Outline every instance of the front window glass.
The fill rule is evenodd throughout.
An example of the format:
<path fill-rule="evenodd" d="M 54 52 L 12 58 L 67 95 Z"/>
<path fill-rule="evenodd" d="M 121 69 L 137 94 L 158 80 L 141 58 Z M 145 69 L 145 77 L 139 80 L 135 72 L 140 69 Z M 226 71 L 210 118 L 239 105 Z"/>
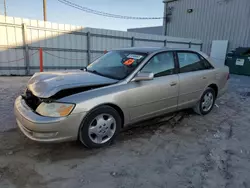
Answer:
<path fill-rule="evenodd" d="M 166 76 L 169 75 L 174 74 L 174 69 L 175 69 L 173 53 L 171 52 L 165 52 L 156 55 L 152 58 L 151 59 L 143 68 L 141 72 L 150 72 L 154 73 L 154 77 Z"/>
<path fill-rule="evenodd" d="M 111 51 L 96 60 L 87 67 L 87 71 L 111 78 L 121 80 L 125 78 L 134 71 L 137 66 L 144 60 L 147 55 L 148 54 L 129 51 Z"/>

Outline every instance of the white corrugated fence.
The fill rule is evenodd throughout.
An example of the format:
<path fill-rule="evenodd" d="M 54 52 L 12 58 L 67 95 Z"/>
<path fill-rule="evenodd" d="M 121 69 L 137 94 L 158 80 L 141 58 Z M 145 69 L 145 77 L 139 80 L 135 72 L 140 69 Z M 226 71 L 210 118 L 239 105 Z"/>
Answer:
<path fill-rule="evenodd" d="M 19 18 L 0 16 L 0 75 L 30 75 L 39 70 L 39 49 L 43 48 L 43 54 L 44 70 L 75 69 L 82 68 L 101 55 L 107 50 L 129 47 L 135 47 L 162 46 L 182 48 L 194 48 L 199 50 L 202 48 L 202 44 L 200 40 L 180 38 L 165 36 L 144 34 L 128 32 L 89 28 L 65 24 L 62 24 Z"/>

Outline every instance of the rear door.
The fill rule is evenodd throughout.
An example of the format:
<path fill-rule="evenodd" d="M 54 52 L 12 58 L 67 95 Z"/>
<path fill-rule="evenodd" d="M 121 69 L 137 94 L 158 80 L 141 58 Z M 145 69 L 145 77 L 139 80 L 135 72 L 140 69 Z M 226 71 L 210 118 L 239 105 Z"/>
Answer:
<path fill-rule="evenodd" d="M 178 105 L 178 109 L 181 109 L 190 107 L 196 104 L 196 103 L 200 98 L 205 89 L 208 85 L 209 80 L 213 79 L 213 68 L 211 64 L 204 58 L 199 54 L 195 52 L 189 51 L 177 51 L 176 53 L 179 64 L 179 90 Z"/>

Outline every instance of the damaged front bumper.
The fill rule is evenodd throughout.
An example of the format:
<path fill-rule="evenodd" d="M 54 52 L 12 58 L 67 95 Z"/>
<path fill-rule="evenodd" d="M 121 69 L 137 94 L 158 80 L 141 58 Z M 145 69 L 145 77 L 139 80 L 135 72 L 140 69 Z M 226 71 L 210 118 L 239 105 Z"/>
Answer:
<path fill-rule="evenodd" d="M 14 110 L 18 126 L 25 135 L 32 140 L 42 142 L 58 142 L 74 140 L 78 139 L 78 133 L 79 127 L 86 113 L 79 113 L 75 114 L 73 113 L 66 117 L 60 117 L 58 118 L 41 116 L 34 112 L 26 103 L 24 99 L 20 95 L 16 100 L 14 106 Z"/>

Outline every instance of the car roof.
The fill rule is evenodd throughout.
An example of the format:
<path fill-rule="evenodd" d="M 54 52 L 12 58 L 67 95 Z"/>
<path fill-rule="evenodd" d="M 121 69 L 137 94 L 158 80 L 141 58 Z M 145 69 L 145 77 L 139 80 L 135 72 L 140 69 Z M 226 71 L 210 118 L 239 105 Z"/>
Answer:
<path fill-rule="evenodd" d="M 214 67 L 218 67 L 218 65 L 214 63 L 214 61 L 205 53 L 201 51 L 195 49 L 189 48 L 176 48 L 160 47 L 132 47 L 128 48 L 124 48 L 113 50 L 116 51 L 126 51 L 130 52 L 145 53 L 149 55 L 149 54 L 161 52 L 170 51 L 184 51 L 195 52 L 199 54 L 204 58 L 210 62 L 213 66 Z"/>
<path fill-rule="evenodd" d="M 116 51 L 131 51 L 141 53 L 145 53 L 150 54 L 155 52 L 170 51 L 188 51 L 201 53 L 201 52 L 194 49 L 184 48 L 176 48 L 160 47 L 132 47 L 130 48 L 123 48 L 115 50 Z"/>
<path fill-rule="evenodd" d="M 168 51 L 186 51 L 195 52 L 199 54 L 209 61 L 213 66 L 215 66 L 214 62 L 210 59 L 208 55 L 201 51 L 195 49 L 189 48 L 176 48 L 160 47 L 132 47 L 128 48 L 124 48 L 115 50 L 116 51 L 127 51 L 131 52 L 132 50 L 132 52 L 145 53 L 149 54 L 154 53 Z"/>
<path fill-rule="evenodd" d="M 117 51 L 132 51 L 142 53 L 152 53 L 157 51 L 161 49 L 162 49 L 164 48 L 156 47 L 133 47 L 129 48 L 125 48 L 117 49 Z"/>

